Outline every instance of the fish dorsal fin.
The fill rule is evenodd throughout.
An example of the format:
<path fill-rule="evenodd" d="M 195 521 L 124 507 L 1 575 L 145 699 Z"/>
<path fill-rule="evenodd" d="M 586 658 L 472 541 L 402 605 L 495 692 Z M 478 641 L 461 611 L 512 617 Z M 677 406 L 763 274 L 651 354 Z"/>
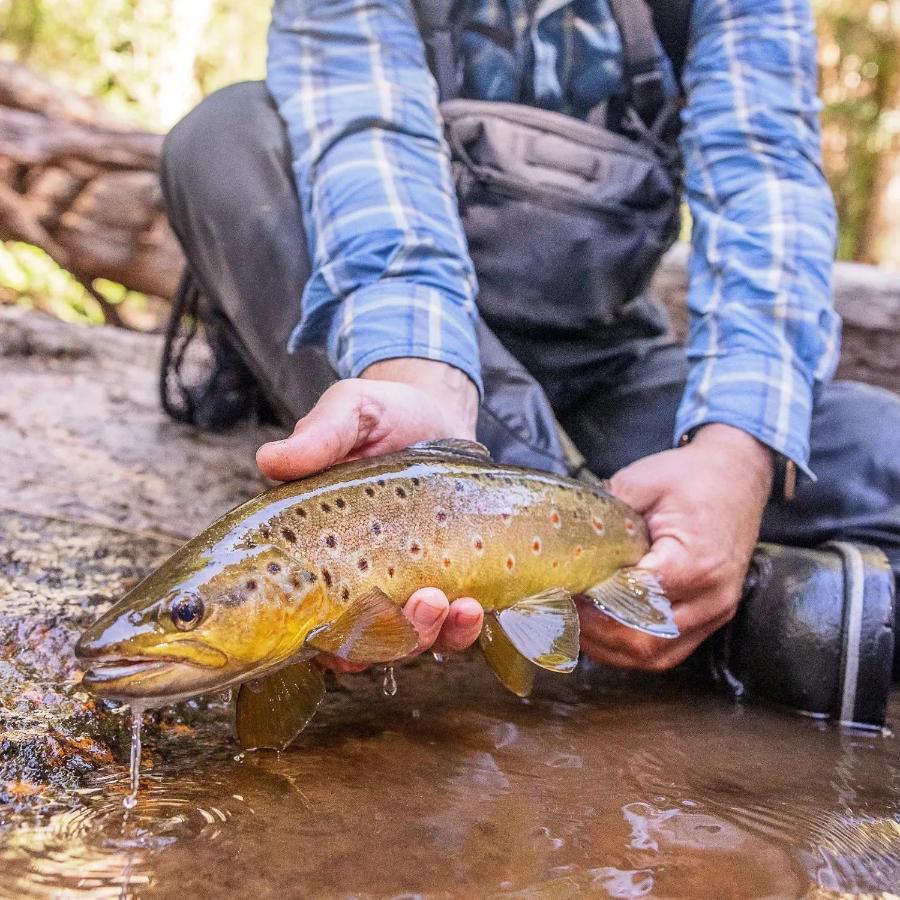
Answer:
<path fill-rule="evenodd" d="M 552 671 L 566 673 L 571 672 L 577 664 L 579 653 L 580 629 L 577 609 L 569 592 L 560 588 L 554 588 L 524 599 L 497 613 L 497 624 L 505 633 L 517 651 L 535 665 Z"/>
<path fill-rule="evenodd" d="M 417 442 L 408 449 L 465 457 L 489 462 L 491 456 L 488 448 L 479 442 L 455 438 L 453 439 L 443 439 Z"/>
<path fill-rule="evenodd" d="M 350 662 L 362 663 L 391 662 L 406 656 L 416 648 L 418 641 L 417 631 L 404 615 L 400 607 L 378 588 L 373 589 L 351 601 L 336 620 L 313 631 L 306 640 L 307 646 L 319 651 L 329 653 Z"/>
<path fill-rule="evenodd" d="M 672 638 L 679 636 L 679 629 L 675 623 L 670 602 L 665 595 L 656 575 L 651 570 L 634 567 L 626 567 L 618 570 L 604 582 L 584 592 L 600 610 L 622 624 L 659 637 Z"/>
<path fill-rule="evenodd" d="M 320 668 L 309 662 L 301 662 L 280 669 L 260 679 L 242 684 L 239 690 L 236 707 L 236 727 L 239 740 L 245 748 L 271 749 L 282 751 L 303 730 L 312 718 L 325 694 L 324 676 Z"/>
<path fill-rule="evenodd" d="M 532 690 L 536 667 L 517 651 L 504 631 L 499 625 L 494 614 L 487 614 L 478 641 L 489 665 L 503 685 L 514 694 L 520 697 L 528 697 Z"/>

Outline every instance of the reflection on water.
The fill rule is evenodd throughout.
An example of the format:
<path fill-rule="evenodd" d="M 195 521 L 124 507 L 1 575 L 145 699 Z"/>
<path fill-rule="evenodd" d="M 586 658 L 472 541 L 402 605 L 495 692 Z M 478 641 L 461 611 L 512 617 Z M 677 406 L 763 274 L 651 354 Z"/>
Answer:
<path fill-rule="evenodd" d="M 900 886 L 900 762 L 894 737 L 839 731 L 816 722 L 758 708 L 739 708 L 666 680 L 615 688 L 595 683 L 545 689 L 529 703 L 507 696 L 477 660 L 453 660 L 442 666 L 429 663 L 404 672 L 403 691 L 385 699 L 381 674 L 341 680 L 353 689 L 332 692 L 315 724 L 284 754 L 238 752 L 237 746 L 186 736 L 153 753 L 153 768 L 144 768 L 137 806 L 122 810 L 130 785 L 124 767 L 69 800 L 73 807 L 37 821 L 12 820 L 0 835 L 0 894 L 7 896 L 137 897 L 310 896 L 386 897 L 411 895 L 546 898 L 578 896 L 723 898 L 828 896 L 830 892 L 886 891 Z M 900 711 L 900 695 L 894 695 L 894 719 Z"/>

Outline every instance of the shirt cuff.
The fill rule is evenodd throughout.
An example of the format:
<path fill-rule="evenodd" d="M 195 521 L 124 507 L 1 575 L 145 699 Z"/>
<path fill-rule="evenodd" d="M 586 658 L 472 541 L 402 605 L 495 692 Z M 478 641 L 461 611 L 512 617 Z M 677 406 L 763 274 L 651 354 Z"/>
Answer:
<path fill-rule="evenodd" d="M 379 361 L 398 358 L 419 358 L 443 362 L 462 370 L 477 387 L 481 399 L 484 394 L 476 329 L 477 312 L 474 302 L 454 302 L 442 291 L 409 282 L 383 281 L 359 289 L 345 299 L 331 321 L 327 341 L 329 360 L 341 378 L 358 377 L 366 368 Z"/>
<path fill-rule="evenodd" d="M 806 372 L 780 358 L 774 358 L 751 352 L 733 352 L 727 355 L 703 358 L 692 364 L 682 400 L 676 417 L 675 446 L 679 445 L 685 435 L 690 435 L 700 426 L 708 424 L 726 424 L 745 431 L 777 453 L 793 461 L 801 472 L 816 481 L 816 477 L 809 467 L 810 442 L 809 438 L 813 404 L 813 391 Z"/>

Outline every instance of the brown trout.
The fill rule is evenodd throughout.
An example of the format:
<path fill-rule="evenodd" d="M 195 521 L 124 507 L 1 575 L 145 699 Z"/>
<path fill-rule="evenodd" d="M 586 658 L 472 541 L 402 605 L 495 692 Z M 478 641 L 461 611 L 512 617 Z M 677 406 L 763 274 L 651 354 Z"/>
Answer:
<path fill-rule="evenodd" d="M 324 696 L 323 672 L 311 659 L 323 652 L 354 662 L 389 663 L 408 655 L 417 645 L 416 631 L 400 610 L 410 595 L 421 586 L 438 587 L 451 599 L 475 596 L 486 612 L 480 643 L 488 662 L 505 686 L 522 697 L 530 693 L 536 667 L 567 674 L 577 665 L 580 623 L 572 595 L 584 595 L 617 621 L 665 638 L 678 635 L 671 609 L 652 573 L 634 567 L 649 547 L 643 518 L 599 486 L 542 472 L 493 463 L 482 445 L 459 440 L 420 443 L 400 453 L 341 464 L 306 479 L 276 487 L 235 508 L 186 544 L 92 625 L 80 639 L 76 652 L 87 669 L 83 683 L 99 695 L 151 705 L 238 685 L 237 731 L 244 746 L 283 748 L 306 726 Z"/>

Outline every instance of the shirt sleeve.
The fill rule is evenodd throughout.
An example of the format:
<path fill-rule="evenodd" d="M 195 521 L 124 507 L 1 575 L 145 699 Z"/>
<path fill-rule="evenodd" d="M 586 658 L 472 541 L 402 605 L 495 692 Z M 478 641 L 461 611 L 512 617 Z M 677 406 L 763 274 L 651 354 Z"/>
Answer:
<path fill-rule="evenodd" d="M 312 267 L 302 300 L 302 313 L 289 348 L 313 342 L 326 344 L 331 363 L 341 377 L 354 377 L 376 361 L 404 356 L 443 361 L 463 370 L 482 391 L 476 335 L 476 281 L 457 209 L 447 149 L 442 137 L 435 89 L 409 0 L 276 0 L 269 35 L 267 85 L 287 126 Z"/>
<path fill-rule="evenodd" d="M 690 314 L 689 377 L 677 418 L 676 441 L 703 423 L 726 423 L 742 429 L 798 464 L 808 475 L 809 436 L 813 399 L 820 385 L 833 374 L 839 350 L 839 320 L 832 307 L 831 276 L 836 230 L 834 203 L 821 169 L 815 51 L 816 43 L 810 0 L 695 0 L 684 83 L 687 97 L 681 142 L 685 163 L 685 186 L 693 224 L 688 300 Z"/>

